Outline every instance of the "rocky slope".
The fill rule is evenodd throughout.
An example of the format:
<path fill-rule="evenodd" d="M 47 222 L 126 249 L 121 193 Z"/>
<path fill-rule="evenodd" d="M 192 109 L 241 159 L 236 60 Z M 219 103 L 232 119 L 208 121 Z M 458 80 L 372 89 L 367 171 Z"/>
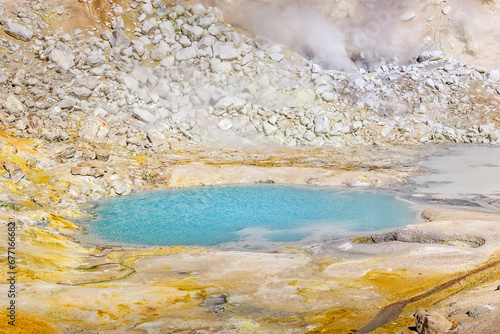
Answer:
<path fill-rule="evenodd" d="M 356 144 L 450 142 L 496 143 L 500 136 L 497 110 L 500 97 L 500 72 L 449 58 L 437 50 L 414 55 L 415 64 L 400 65 L 394 61 L 385 63 L 369 73 L 362 68 L 354 72 L 326 70 L 283 46 L 267 40 L 257 39 L 224 23 L 221 13 L 214 9 L 196 5 L 187 9 L 181 6 L 168 7 L 160 1 L 149 3 L 114 4 L 106 15 L 110 28 L 70 31 L 50 34 L 50 15 L 66 15 L 42 3 L 32 2 L 29 7 L 7 11 L 2 18 L 5 36 L 1 41 L 5 61 L 0 77 L 2 85 L 2 122 L 22 137 L 37 137 L 49 141 L 65 141 L 77 133 L 82 140 L 118 144 L 129 151 L 146 150 L 155 151 L 213 142 L 256 143 L 292 146 L 301 145 L 337 147 Z"/>

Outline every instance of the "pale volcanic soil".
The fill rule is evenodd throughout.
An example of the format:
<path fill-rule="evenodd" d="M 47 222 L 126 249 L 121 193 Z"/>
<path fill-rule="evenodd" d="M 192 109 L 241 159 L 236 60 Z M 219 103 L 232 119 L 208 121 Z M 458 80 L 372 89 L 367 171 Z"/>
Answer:
<path fill-rule="evenodd" d="M 0 235 L 2 291 L 8 291 L 8 223 L 16 225 L 16 327 L 1 319 L 0 333 L 416 333 L 414 313 L 420 308 L 436 312 L 450 333 L 497 333 L 500 316 L 500 147 L 500 30 L 500 3 L 496 1 L 343 1 L 216 0 L 212 1 L 89 0 L 15 1 L 0 0 Z M 85 234 L 85 224 L 99 199 L 155 189 L 263 182 L 389 191 L 418 209 L 418 216 L 404 228 L 339 239 L 326 238 L 260 251 L 243 250 L 230 247 L 137 247 L 99 243 Z M 2 309 L 13 299 L 2 292 Z"/>

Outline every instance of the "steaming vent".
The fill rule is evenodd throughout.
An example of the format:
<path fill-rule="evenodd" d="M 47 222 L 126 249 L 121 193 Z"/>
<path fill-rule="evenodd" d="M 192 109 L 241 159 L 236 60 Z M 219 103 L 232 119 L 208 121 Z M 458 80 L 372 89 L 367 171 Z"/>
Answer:
<path fill-rule="evenodd" d="M 370 71 L 387 64 L 395 64 L 404 65 L 409 63 L 423 50 L 441 50 L 448 54 L 453 54 L 452 49 L 462 42 L 472 48 L 471 37 L 464 33 L 464 28 L 471 32 L 477 31 L 478 27 L 471 27 L 471 20 L 465 19 L 478 11 L 481 2 L 473 0 L 460 0 L 459 7 L 448 6 L 441 1 L 425 1 L 417 3 L 404 0 L 368 0 L 357 2 L 348 1 L 296 0 L 255 1 L 251 3 L 240 0 L 226 0 L 225 4 L 216 3 L 223 8 L 226 17 L 232 24 L 286 46 L 325 69 L 351 71 L 361 68 Z M 442 32 L 438 31 L 442 21 L 453 29 L 446 28 L 447 33 L 455 34 L 456 39 L 461 41 L 449 46 L 439 39 Z M 448 44 L 450 39 L 446 36 Z"/>

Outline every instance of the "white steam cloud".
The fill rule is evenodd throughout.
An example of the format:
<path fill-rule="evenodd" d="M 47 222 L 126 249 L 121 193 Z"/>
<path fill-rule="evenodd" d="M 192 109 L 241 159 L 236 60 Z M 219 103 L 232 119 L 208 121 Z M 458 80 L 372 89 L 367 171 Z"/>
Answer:
<path fill-rule="evenodd" d="M 217 0 L 210 3 L 221 8 L 227 21 L 257 35 L 261 35 L 295 50 L 325 68 L 350 71 L 356 67 L 372 69 L 380 65 L 397 59 L 400 64 L 408 63 L 410 59 L 426 49 L 441 49 L 449 56 L 459 58 L 467 58 L 473 48 L 479 62 L 494 55 L 500 55 L 499 47 L 492 51 L 491 42 L 499 38 L 496 26 L 497 19 L 487 20 L 485 13 L 496 9 L 496 5 L 477 0 L 459 0 L 451 2 L 436 0 L 413 2 L 406 0 L 362 0 L 358 1 L 338 0 L 333 1 L 319 0 Z M 487 37 L 489 42 L 481 43 Z M 452 12 L 444 9 L 449 6 Z"/>
<path fill-rule="evenodd" d="M 324 1 L 296 1 L 276 1 L 272 3 L 258 3 L 249 4 L 243 1 L 231 1 L 222 7 L 227 17 L 232 23 L 256 34 L 261 35 L 295 50 L 326 68 L 350 71 L 357 67 L 367 67 L 383 59 L 389 59 L 408 55 L 408 48 L 403 52 L 397 52 L 400 48 L 393 38 L 393 33 L 400 21 L 400 10 L 406 1 L 386 0 L 372 0 L 347 8 L 341 7 L 338 2 L 333 2 L 337 7 L 327 6 Z"/>

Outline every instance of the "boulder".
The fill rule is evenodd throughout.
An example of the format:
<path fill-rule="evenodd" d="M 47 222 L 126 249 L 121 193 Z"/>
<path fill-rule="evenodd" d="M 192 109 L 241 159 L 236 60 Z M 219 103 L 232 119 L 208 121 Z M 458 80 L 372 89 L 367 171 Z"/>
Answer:
<path fill-rule="evenodd" d="M 492 311 L 492 307 L 488 305 L 484 306 L 479 306 L 470 308 L 467 313 L 468 316 L 473 318 L 477 318 L 485 315 L 491 312 Z"/>
<path fill-rule="evenodd" d="M 82 78 L 76 79 L 74 84 L 77 86 L 84 87 L 92 91 L 96 88 L 99 82 L 98 77 L 85 77 L 87 78 Z"/>
<path fill-rule="evenodd" d="M 153 90 L 153 93 L 158 95 L 159 97 L 163 99 L 167 98 L 168 95 L 170 91 L 170 84 L 168 80 L 163 78 L 161 79 L 160 79 L 158 83 Z"/>
<path fill-rule="evenodd" d="M 87 140 L 91 140 L 97 138 L 102 138 L 106 137 L 109 133 L 109 127 L 105 121 L 99 117 L 95 116 L 89 116 L 84 120 L 79 132 L 79 137 Z"/>
<path fill-rule="evenodd" d="M 183 60 L 187 60 L 192 59 L 197 57 L 197 49 L 193 47 L 186 47 L 177 52 L 175 56 L 176 60 L 180 61 Z"/>
<path fill-rule="evenodd" d="M 74 58 L 71 52 L 68 52 L 63 50 L 57 49 L 53 49 L 49 54 L 49 59 L 58 66 L 66 70 L 71 69 L 74 65 Z"/>
<path fill-rule="evenodd" d="M 89 176 L 98 177 L 102 177 L 106 171 L 106 166 L 102 161 L 94 160 L 89 160 L 82 162 L 78 163 L 76 167 L 72 167 L 71 170 L 72 175 Z"/>
<path fill-rule="evenodd" d="M 330 120 L 325 116 L 327 115 L 323 115 L 318 117 L 315 119 L 315 125 L 314 132 L 318 134 L 319 133 L 328 133 L 330 130 Z"/>
<path fill-rule="evenodd" d="M 96 153 L 96 159 L 102 161 L 108 161 L 110 156 L 110 151 L 106 150 L 97 150 Z"/>
<path fill-rule="evenodd" d="M 109 40 L 110 43 L 113 48 L 125 49 L 125 48 L 129 47 L 130 43 L 131 43 L 130 40 L 123 31 L 122 29 L 114 29 Z"/>
<path fill-rule="evenodd" d="M 143 34 L 148 34 L 154 30 L 158 27 L 158 23 L 156 19 L 157 18 L 152 17 L 144 21 L 141 28 Z"/>
<path fill-rule="evenodd" d="M 114 190 L 117 195 L 123 196 L 127 195 L 131 193 L 131 189 L 130 187 L 124 180 L 120 179 L 117 179 L 113 180 L 110 187 Z"/>
<path fill-rule="evenodd" d="M 266 121 L 263 125 L 263 128 L 264 134 L 268 136 L 273 134 L 277 131 L 277 127 L 267 122 Z"/>
<path fill-rule="evenodd" d="M 163 21 L 159 26 L 161 33 L 166 39 L 171 39 L 175 38 L 175 30 L 172 23 L 169 21 Z"/>
<path fill-rule="evenodd" d="M 219 48 L 219 58 L 222 60 L 232 60 L 236 59 L 240 56 L 240 52 L 236 49 L 234 47 L 231 42 L 227 44 L 221 45 Z"/>
<path fill-rule="evenodd" d="M 149 15 L 153 14 L 154 10 L 152 4 L 148 3 L 146 3 L 142 5 L 139 10 L 139 13 L 147 15 Z"/>
<path fill-rule="evenodd" d="M 422 334 L 432 334 L 447 333 L 455 324 L 445 318 L 439 314 L 435 312 L 428 312 L 423 309 L 418 309 L 415 314 L 416 322 L 416 327 L 417 333 Z"/>
<path fill-rule="evenodd" d="M 500 71 L 495 69 L 485 72 L 488 78 L 489 79 L 494 82 L 499 82 L 500 80 Z"/>
<path fill-rule="evenodd" d="M 227 96 L 229 97 L 225 97 L 221 98 L 216 104 L 215 107 L 216 109 L 220 109 L 228 111 L 233 111 L 233 110 L 238 111 L 242 110 L 245 107 L 246 101 L 238 97 L 232 96 Z"/>
<path fill-rule="evenodd" d="M 15 183 L 18 182 L 23 179 L 26 175 L 26 174 L 23 169 L 22 169 L 15 163 L 10 161 L 6 161 L 0 160 L 0 165 L 3 165 L 4 169 L 8 172 L 10 180 Z"/>
<path fill-rule="evenodd" d="M 152 144 L 154 150 L 156 151 L 161 149 L 162 148 L 166 148 L 168 147 L 168 143 L 166 139 L 165 135 L 154 129 L 150 129 L 147 133 L 147 137 L 148 141 Z"/>
<path fill-rule="evenodd" d="M 11 114 L 18 114 L 23 112 L 24 111 L 24 107 L 22 103 L 18 100 L 16 96 L 12 95 L 9 95 L 3 104 L 4 108 Z"/>
<path fill-rule="evenodd" d="M 14 23 L 9 20 L 7 20 L 4 24 L 4 31 L 9 35 L 17 39 L 25 42 L 29 42 L 33 37 L 33 32 L 30 28 L 17 23 Z"/>
<path fill-rule="evenodd" d="M 151 124 L 156 122 L 157 118 L 156 116 L 149 112 L 149 111 L 138 108 L 137 108 L 133 110 L 133 116 L 141 121 L 142 121 L 145 123 Z"/>
<path fill-rule="evenodd" d="M 109 41 L 111 39 L 112 35 L 111 31 L 107 30 L 103 30 L 100 35 L 100 37 L 104 40 Z"/>
<path fill-rule="evenodd" d="M 436 51 L 425 51 L 419 54 L 418 58 L 417 56 L 417 61 L 420 62 L 429 61 L 433 61 L 438 60 L 444 57 L 444 53 L 443 52 L 439 50 L 434 50 Z"/>
<path fill-rule="evenodd" d="M 308 130 L 304 132 L 303 138 L 306 139 L 308 141 L 313 141 L 317 137 L 314 132 L 313 132 L 309 130 Z"/>
<path fill-rule="evenodd" d="M 92 95 L 92 91 L 89 89 L 85 87 L 74 87 L 72 90 L 72 94 L 76 97 L 82 100 L 86 100 Z"/>
<path fill-rule="evenodd" d="M 416 13 L 414 12 L 407 12 L 400 15 L 400 20 L 404 22 L 408 22 L 415 18 L 416 17 Z"/>

